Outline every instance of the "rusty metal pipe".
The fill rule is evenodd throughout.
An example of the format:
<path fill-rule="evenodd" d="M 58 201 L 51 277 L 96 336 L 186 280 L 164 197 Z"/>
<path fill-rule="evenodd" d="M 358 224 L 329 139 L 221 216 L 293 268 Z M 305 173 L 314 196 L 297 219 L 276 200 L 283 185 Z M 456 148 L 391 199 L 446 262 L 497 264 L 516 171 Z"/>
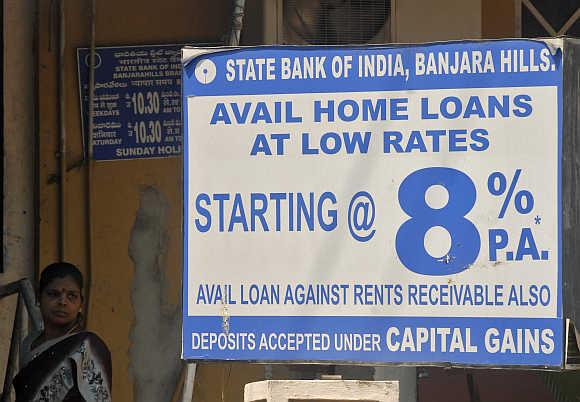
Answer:
<path fill-rule="evenodd" d="M 94 118 L 95 65 L 96 51 L 96 0 L 91 0 L 90 5 L 90 13 L 89 17 L 90 23 L 90 43 L 89 66 L 89 86 L 88 131 L 86 137 L 86 146 L 84 151 L 85 159 L 85 221 L 87 233 L 87 258 L 88 264 L 85 275 L 86 284 L 85 293 L 85 317 L 89 318 L 91 288 L 93 276 L 93 231 L 91 214 L 92 206 L 93 144 Z"/>
<path fill-rule="evenodd" d="M 66 213 L 67 207 L 66 198 L 67 194 L 66 183 L 67 164 L 66 151 L 67 153 L 66 144 L 67 139 L 66 124 L 66 110 L 65 87 L 65 59 L 66 35 L 65 0 L 59 0 L 59 42 L 58 65 L 58 89 L 59 111 L 59 145 L 58 149 L 59 167 L 59 203 L 58 207 L 59 229 L 59 260 L 63 262 L 66 257 Z"/>

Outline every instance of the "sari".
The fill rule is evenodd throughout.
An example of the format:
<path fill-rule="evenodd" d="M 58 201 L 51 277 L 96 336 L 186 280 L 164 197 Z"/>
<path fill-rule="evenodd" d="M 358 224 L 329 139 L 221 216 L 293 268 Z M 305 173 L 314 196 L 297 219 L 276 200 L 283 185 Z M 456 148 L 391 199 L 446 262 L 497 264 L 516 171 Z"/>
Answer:
<path fill-rule="evenodd" d="M 63 336 L 29 351 L 23 350 L 25 356 L 24 361 L 29 360 L 13 380 L 14 387 L 16 394 L 16 402 L 111 402 L 112 373 L 110 352 L 104 342 L 96 334 L 89 332 L 79 332 L 74 334 Z"/>

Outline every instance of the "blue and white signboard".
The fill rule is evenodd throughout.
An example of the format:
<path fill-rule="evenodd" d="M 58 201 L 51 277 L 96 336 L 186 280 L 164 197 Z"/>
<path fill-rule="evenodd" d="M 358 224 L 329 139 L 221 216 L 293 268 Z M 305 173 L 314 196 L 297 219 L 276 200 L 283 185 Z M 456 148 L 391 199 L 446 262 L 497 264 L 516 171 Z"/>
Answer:
<path fill-rule="evenodd" d="M 153 158 L 177 156 L 181 154 L 181 104 L 180 100 L 181 80 L 181 45 L 158 45 L 152 46 L 105 47 L 95 49 L 95 80 L 93 121 L 94 127 L 90 142 L 95 160 L 114 160 L 144 158 Z M 89 140 L 89 76 L 90 54 L 89 49 L 77 49 L 83 130 L 85 141 Z"/>
<path fill-rule="evenodd" d="M 562 341 L 560 181 L 562 90 L 562 53 L 555 44 L 541 41 L 513 40 L 486 42 L 455 42 L 403 47 L 269 47 L 215 50 L 194 48 L 183 50 L 185 269 L 183 279 L 183 359 L 279 361 L 333 361 L 379 363 L 440 363 L 505 366 L 562 366 Z"/>

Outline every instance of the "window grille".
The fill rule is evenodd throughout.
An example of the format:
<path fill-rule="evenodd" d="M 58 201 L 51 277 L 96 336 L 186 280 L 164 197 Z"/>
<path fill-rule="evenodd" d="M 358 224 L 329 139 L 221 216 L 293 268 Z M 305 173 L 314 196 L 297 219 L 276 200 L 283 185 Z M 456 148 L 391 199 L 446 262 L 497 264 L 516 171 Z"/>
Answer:
<path fill-rule="evenodd" d="M 518 7 L 519 14 L 517 17 L 521 32 L 521 37 L 530 37 L 567 36 L 580 37 L 580 0 L 519 0 Z"/>
<path fill-rule="evenodd" d="M 368 43 L 384 29 L 391 13 L 391 0 L 284 0 L 284 19 L 285 29 L 291 36 L 300 38 L 304 43 L 322 45 L 349 44 L 361 44 Z"/>

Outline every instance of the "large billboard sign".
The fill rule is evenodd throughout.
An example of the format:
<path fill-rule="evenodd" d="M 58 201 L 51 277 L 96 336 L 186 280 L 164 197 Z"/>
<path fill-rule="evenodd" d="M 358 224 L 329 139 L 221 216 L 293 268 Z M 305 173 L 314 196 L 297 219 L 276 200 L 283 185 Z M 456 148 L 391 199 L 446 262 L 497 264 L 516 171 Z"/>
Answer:
<path fill-rule="evenodd" d="M 269 47 L 215 50 L 187 48 L 183 50 L 184 195 L 183 359 L 275 361 L 332 361 L 382 363 L 443 363 L 506 366 L 562 366 L 563 356 L 563 330 L 561 264 L 561 204 L 562 52 L 550 42 L 522 40 L 484 42 L 456 42 L 409 46 L 349 47 Z"/>

